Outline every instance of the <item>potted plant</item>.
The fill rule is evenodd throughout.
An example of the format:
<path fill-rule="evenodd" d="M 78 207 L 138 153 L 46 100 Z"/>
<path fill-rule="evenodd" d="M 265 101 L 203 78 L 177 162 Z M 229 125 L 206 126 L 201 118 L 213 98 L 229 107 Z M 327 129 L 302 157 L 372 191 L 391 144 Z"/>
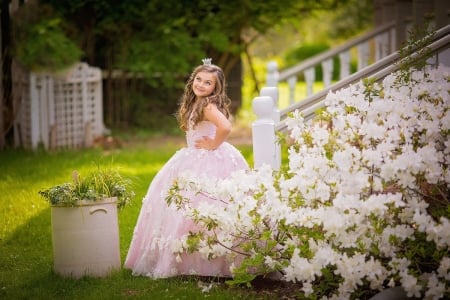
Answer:
<path fill-rule="evenodd" d="M 52 238 L 54 261 L 54 269 L 55 273 L 76 278 L 87 276 L 102 277 L 108 275 L 112 270 L 120 269 L 120 254 L 117 209 L 126 206 L 135 194 L 130 189 L 130 181 L 123 177 L 114 169 L 102 169 L 98 168 L 90 173 L 85 177 L 80 176 L 77 171 L 73 171 L 73 181 L 61 184 L 39 191 L 40 195 L 51 204 L 52 232 Z"/>

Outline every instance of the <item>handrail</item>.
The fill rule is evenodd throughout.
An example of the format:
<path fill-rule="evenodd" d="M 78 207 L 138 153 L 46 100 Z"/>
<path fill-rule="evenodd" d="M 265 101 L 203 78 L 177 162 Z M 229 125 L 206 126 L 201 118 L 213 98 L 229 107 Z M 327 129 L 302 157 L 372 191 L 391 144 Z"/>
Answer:
<path fill-rule="evenodd" d="M 290 106 L 280 111 L 280 115 L 281 119 L 286 118 L 288 113 L 295 110 L 305 111 L 308 110 L 304 117 L 306 119 L 311 119 L 314 115 L 315 110 L 323 106 L 321 102 L 329 92 L 338 90 L 369 76 L 377 81 L 400 68 L 400 63 L 395 64 L 400 58 L 400 52 L 398 51 L 387 56 L 373 64 L 368 66 L 337 82 L 329 87 Z M 437 30 L 433 37 L 433 42 L 426 47 L 434 53 L 450 45 L 450 25 L 448 25 L 438 30 Z M 275 131 L 284 131 L 287 127 L 283 121 L 275 125 Z M 416 58 L 420 55 L 415 51 L 409 58 Z"/>
<path fill-rule="evenodd" d="M 279 77 L 279 81 L 283 81 L 301 72 L 302 71 L 314 66 L 325 60 L 333 57 L 340 53 L 352 48 L 357 45 L 369 40 L 374 37 L 382 33 L 391 29 L 395 26 L 395 22 L 390 22 L 385 25 L 381 26 L 358 37 L 354 38 L 343 44 L 339 46 L 333 48 L 309 59 L 293 67 L 284 70 L 280 72 Z"/>

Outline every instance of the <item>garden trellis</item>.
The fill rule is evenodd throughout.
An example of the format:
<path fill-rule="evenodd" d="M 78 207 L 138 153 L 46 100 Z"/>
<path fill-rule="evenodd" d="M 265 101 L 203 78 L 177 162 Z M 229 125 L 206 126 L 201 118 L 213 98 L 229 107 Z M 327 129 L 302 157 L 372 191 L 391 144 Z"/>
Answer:
<path fill-rule="evenodd" d="M 42 144 L 46 149 L 63 148 L 77 148 L 90 147 L 96 137 L 103 135 L 105 128 L 103 123 L 102 82 L 101 70 L 83 63 L 79 63 L 63 76 L 57 76 L 41 73 L 30 73 L 22 72 L 14 76 L 14 84 L 19 94 L 15 96 L 14 109 L 17 114 L 15 125 L 15 145 L 35 149 Z"/>

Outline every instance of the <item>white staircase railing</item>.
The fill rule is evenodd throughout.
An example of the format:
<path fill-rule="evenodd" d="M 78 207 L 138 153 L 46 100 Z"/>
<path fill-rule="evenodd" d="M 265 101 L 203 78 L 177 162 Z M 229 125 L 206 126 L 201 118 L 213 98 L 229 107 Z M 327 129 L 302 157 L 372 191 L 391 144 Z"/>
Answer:
<path fill-rule="evenodd" d="M 306 60 L 297 65 L 279 72 L 276 62 L 270 62 L 267 69 L 266 86 L 278 86 L 281 82 L 286 82 L 289 88 L 288 96 L 290 105 L 298 101 L 300 96 L 296 94 L 296 86 L 299 76 L 303 74 L 306 85 L 306 96 L 311 96 L 314 92 L 314 82 L 316 79 L 316 66 L 322 67 L 322 80 L 325 88 L 329 87 L 332 83 L 333 73 L 333 60 L 338 57 L 339 63 L 339 79 L 343 79 L 351 74 L 351 52 L 357 52 L 357 71 L 377 61 L 395 51 L 395 23 L 391 22 L 350 40 L 345 43 Z"/>
<path fill-rule="evenodd" d="M 394 63 L 399 61 L 400 57 L 400 52 L 395 52 L 371 64 L 331 85 L 315 94 L 307 97 L 301 101 L 293 103 L 288 107 L 280 111 L 277 104 L 279 91 L 276 86 L 264 87 L 261 91 L 260 95 L 253 100 L 253 109 L 257 117 L 256 121 L 252 125 L 254 161 L 254 167 L 257 168 L 264 164 L 268 164 L 277 170 L 281 164 L 281 148 L 276 139 L 277 132 L 286 130 L 286 126 L 283 121 L 289 112 L 297 110 L 301 111 L 305 119 L 309 120 L 313 118 L 317 109 L 323 106 L 323 100 L 330 91 L 336 91 L 343 88 L 364 78 L 373 78 L 377 80 L 381 80 L 389 74 L 399 69 L 400 64 Z M 431 44 L 426 46 L 429 51 L 434 55 L 428 62 L 432 64 L 438 65 L 444 60 L 450 60 L 450 24 L 436 31 Z M 280 74 L 273 76 L 277 73 L 269 73 L 267 83 L 271 83 L 277 78 L 281 78 Z M 419 55 L 417 51 L 408 58 L 413 59 Z M 273 64 L 269 64 L 268 69 L 273 68 Z"/>

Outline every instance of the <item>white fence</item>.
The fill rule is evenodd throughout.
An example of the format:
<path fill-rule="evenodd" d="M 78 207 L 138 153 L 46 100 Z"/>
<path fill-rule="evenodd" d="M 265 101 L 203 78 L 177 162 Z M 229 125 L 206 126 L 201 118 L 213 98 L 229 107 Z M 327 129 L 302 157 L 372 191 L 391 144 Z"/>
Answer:
<path fill-rule="evenodd" d="M 65 148 L 80 148 L 92 146 L 93 140 L 104 133 L 102 98 L 102 80 L 100 68 L 91 67 L 84 63 L 79 63 L 62 78 L 46 74 L 32 73 L 15 76 L 14 88 L 21 93 L 16 97 L 14 110 L 18 114 L 14 125 L 15 139 L 15 146 L 21 146 L 34 149 L 42 144 L 46 149 Z"/>

